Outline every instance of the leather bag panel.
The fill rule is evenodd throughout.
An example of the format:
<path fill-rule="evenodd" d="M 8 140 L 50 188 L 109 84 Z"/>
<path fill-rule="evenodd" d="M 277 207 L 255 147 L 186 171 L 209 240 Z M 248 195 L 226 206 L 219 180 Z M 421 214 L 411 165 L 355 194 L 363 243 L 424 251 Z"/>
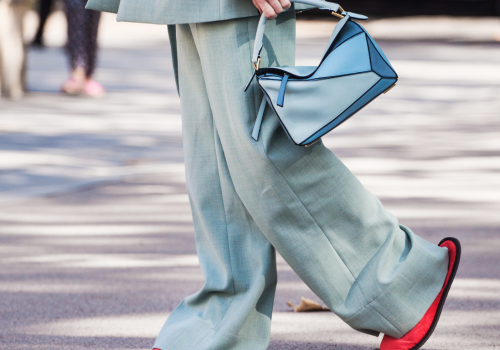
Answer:
<path fill-rule="evenodd" d="M 283 108 L 277 105 L 279 91 L 281 84 L 281 80 L 259 80 L 259 84 L 265 91 L 273 107 L 290 136 L 296 144 L 300 144 L 332 121 L 348 108 L 353 102 L 357 100 L 380 80 L 379 76 L 372 72 L 363 73 L 319 80 L 288 80 Z"/>

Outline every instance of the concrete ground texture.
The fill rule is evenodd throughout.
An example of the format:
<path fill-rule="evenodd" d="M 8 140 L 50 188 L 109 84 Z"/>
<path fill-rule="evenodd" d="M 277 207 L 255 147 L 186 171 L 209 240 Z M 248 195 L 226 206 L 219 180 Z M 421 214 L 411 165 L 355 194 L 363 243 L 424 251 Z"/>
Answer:
<path fill-rule="evenodd" d="M 182 148 L 180 106 L 174 81 L 166 28 L 161 26 L 115 23 L 109 14 L 103 17 L 97 78 L 109 91 L 105 99 L 91 99 L 59 95 L 58 88 L 67 75 L 67 60 L 60 45 L 64 40 L 60 13 L 56 13 L 48 29 L 48 48 L 30 51 L 28 66 L 28 95 L 20 101 L 0 100 L 0 349 L 25 350 L 80 349 L 150 349 L 161 326 L 182 298 L 197 291 L 205 283 L 197 261 L 190 208 L 186 192 Z M 400 221 L 431 242 L 438 243 L 445 236 L 456 236 L 464 245 L 461 266 L 436 331 L 423 349 L 500 349 L 500 44 L 497 40 L 498 19 L 487 19 L 472 26 L 468 19 L 450 20 L 457 27 L 471 26 L 469 31 L 438 30 L 417 35 L 420 19 L 376 21 L 379 42 L 401 77 L 398 85 L 323 139 L 325 143 Z M 302 296 L 321 302 L 278 255 L 279 280 L 275 302 L 270 349 L 377 349 L 381 339 L 353 331 L 331 312 L 293 313 L 285 302 L 299 303 Z M 333 22 L 301 22 L 298 26 L 297 65 L 316 65 L 333 27 Z M 417 30 L 409 31 L 408 22 Z"/>

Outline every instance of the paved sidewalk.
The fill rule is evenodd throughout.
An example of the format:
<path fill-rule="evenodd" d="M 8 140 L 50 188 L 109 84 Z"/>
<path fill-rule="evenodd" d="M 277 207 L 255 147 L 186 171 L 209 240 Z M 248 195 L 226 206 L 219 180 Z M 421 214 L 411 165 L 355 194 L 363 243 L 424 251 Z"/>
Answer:
<path fill-rule="evenodd" d="M 184 181 L 180 110 L 173 80 L 167 40 L 137 49 L 105 46 L 101 53 L 98 77 L 111 93 L 102 100 L 81 99 L 57 95 L 59 84 L 66 77 L 64 52 L 57 48 L 30 52 L 28 85 L 33 92 L 20 102 L 0 100 L 0 315 L 0 349 L 148 349 L 170 311 L 186 296 L 203 286 L 203 277 L 198 267 L 189 206 Z M 428 42 L 381 41 L 382 46 L 402 78 L 396 87 L 323 140 L 388 208 L 424 238 L 436 243 L 449 234 L 462 240 L 464 247 L 462 265 L 439 326 L 425 349 L 500 349 L 500 215 L 500 140 L 497 134 L 500 126 L 500 44 L 470 44 Z M 279 257 L 279 278 L 270 349 L 375 349 L 381 340 L 352 331 L 330 312 L 291 314 L 285 301 L 299 302 L 301 295 L 318 300 Z M 299 40 L 297 64 L 310 64 L 320 57 L 326 38 L 303 38 Z"/>

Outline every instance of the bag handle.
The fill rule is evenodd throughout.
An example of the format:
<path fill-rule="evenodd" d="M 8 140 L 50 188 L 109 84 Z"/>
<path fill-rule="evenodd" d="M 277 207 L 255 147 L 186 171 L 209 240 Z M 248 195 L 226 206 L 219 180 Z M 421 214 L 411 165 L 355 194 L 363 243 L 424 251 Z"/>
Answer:
<path fill-rule="evenodd" d="M 333 15 L 339 18 L 343 18 L 349 14 L 353 18 L 362 20 L 366 20 L 368 17 L 348 12 L 345 11 L 339 4 L 325 1 L 321 0 L 290 0 L 290 2 L 295 3 L 301 3 L 313 6 L 318 8 L 322 10 L 326 10 L 331 11 L 332 15 Z M 263 39 L 267 17 L 263 14 L 262 14 L 258 25 L 255 39 L 252 60 L 253 65 L 256 71 L 260 69 L 260 53 L 262 49 L 263 45 Z"/>

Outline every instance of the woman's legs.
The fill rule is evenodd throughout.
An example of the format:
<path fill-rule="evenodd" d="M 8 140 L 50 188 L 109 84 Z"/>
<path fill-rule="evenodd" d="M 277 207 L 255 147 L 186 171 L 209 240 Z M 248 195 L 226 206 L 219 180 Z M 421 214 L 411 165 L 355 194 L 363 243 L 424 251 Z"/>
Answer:
<path fill-rule="evenodd" d="M 100 18 L 101 12 L 97 11 L 84 9 L 85 13 L 85 34 L 86 32 L 84 44 L 85 47 L 86 65 L 85 64 L 86 71 L 85 71 L 87 79 L 91 79 L 94 73 L 96 65 L 97 53 L 97 41 L 98 29 Z M 84 5 L 87 1 L 83 1 Z"/>
<path fill-rule="evenodd" d="M 48 17 L 50 13 L 53 2 L 53 0 L 40 0 L 38 3 L 39 23 L 38 27 L 35 37 L 33 41 L 33 44 L 39 46 L 43 46 L 43 33 L 46 22 Z"/>
<path fill-rule="evenodd" d="M 189 25 L 177 25 L 177 38 L 181 47 L 178 58 L 181 65 L 180 89 L 183 119 L 183 142 L 188 189 L 196 234 L 196 243 L 201 267 L 206 279 L 205 285 L 198 293 L 183 300 L 170 316 L 155 343 L 155 348 L 181 350 L 230 349 L 261 350 L 266 348 L 269 341 L 271 316 L 277 279 L 274 249 L 259 229 L 235 192 L 227 166 L 207 95 L 200 61 Z"/>
<path fill-rule="evenodd" d="M 67 50 L 70 59 L 71 77 L 63 86 L 63 91 L 74 94 L 80 93 L 85 91 L 90 95 L 100 96 L 104 92 L 104 88 L 91 79 L 94 72 L 96 64 L 97 48 L 97 35 L 100 16 L 100 12 L 85 9 L 86 0 L 65 0 L 65 4 L 68 29 L 68 35 Z"/>
<path fill-rule="evenodd" d="M 245 286 L 248 300 L 258 301 L 262 283 L 254 278 L 257 272 L 252 257 L 265 264 L 263 250 L 253 256 L 252 243 L 265 237 L 280 253 L 303 280 L 330 308 L 353 328 L 373 334 L 380 332 L 399 338 L 415 326 L 438 295 L 446 275 L 448 260 L 447 250 L 429 243 L 402 227 L 321 142 L 307 148 L 295 146 L 288 140 L 272 111 L 267 109 L 259 141 L 255 142 L 250 136 L 262 95 L 255 83 L 246 94 L 242 90 L 252 73 L 251 54 L 258 16 L 227 21 L 177 26 L 177 51 L 179 84 L 184 126 L 184 134 L 187 181 L 192 204 L 201 265 L 209 284 L 217 280 L 216 276 L 226 276 L 220 292 L 215 293 L 205 290 L 187 299 L 174 311 L 161 332 L 154 347 L 163 349 L 264 349 L 267 343 L 252 346 L 250 342 L 268 335 L 268 310 L 261 312 L 250 303 L 240 304 L 237 291 L 228 289 L 232 279 L 250 276 Z M 293 65 L 295 36 L 294 14 L 290 12 L 267 24 L 262 65 Z M 227 224 L 210 226 L 212 240 L 227 242 L 224 246 L 201 242 L 207 226 L 199 223 L 209 222 L 223 214 Z M 227 274 L 227 256 L 241 257 L 241 270 L 233 265 Z M 186 308 L 192 300 L 205 300 L 194 308 Z M 233 246 L 231 238 L 236 234 L 242 240 Z M 263 276 L 272 273 L 269 267 L 258 272 Z M 235 319 L 240 326 L 228 332 Z M 238 339 L 237 345 L 229 343 L 231 335 Z M 203 329 L 199 338 L 188 335 L 192 332 L 198 333 Z M 226 229 L 231 221 L 236 230 Z M 202 254 L 208 246 L 212 254 Z M 231 302 L 224 299 L 224 295 L 231 296 Z M 258 317 L 249 316 L 251 311 Z"/>

